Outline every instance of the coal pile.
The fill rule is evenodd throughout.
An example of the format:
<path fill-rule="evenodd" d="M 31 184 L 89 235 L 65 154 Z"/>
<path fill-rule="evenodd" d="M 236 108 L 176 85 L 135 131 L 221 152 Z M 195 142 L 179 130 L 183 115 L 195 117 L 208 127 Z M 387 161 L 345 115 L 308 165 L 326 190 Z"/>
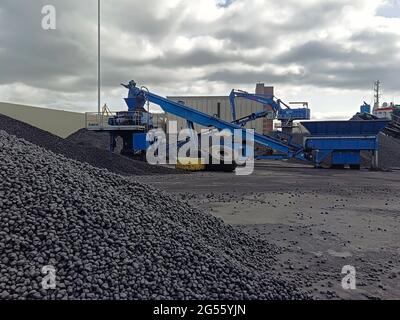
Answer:
<path fill-rule="evenodd" d="M 124 157 L 118 154 L 112 153 L 104 149 L 100 149 L 90 145 L 80 145 L 56 136 L 48 132 L 34 127 L 25 123 L 0 114 L 0 130 L 3 130 L 10 134 L 26 140 L 32 143 L 59 154 L 61 154 L 71 159 L 90 164 L 97 167 L 107 169 L 112 172 L 124 175 L 140 175 L 163 174 L 174 174 L 179 172 L 173 169 L 160 166 L 154 166 L 144 162 L 138 161 Z"/>
<path fill-rule="evenodd" d="M 379 136 L 379 151 L 378 155 L 379 167 L 385 169 L 391 169 L 400 168 L 400 140 L 386 135 L 381 133 Z M 370 153 L 364 152 L 362 154 L 362 165 L 366 167 L 370 167 L 371 165 L 372 157 Z"/>
<path fill-rule="evenodd" d="M 390 124 L 378 136 L 379 140 L 379 150 L 378 159 L 380 168 L 387 169 L 400 168 L 400 139 L 393 135 L 393 131 L 389 130 L 389 127 L 393 127 L 393 124 Z M 369 114 L 364 114 L 358 113 L 349 120 L 382 120 L 377 117 L 373 115 Z M 371 153 L 365 152 L 361 152 L 362 160 L 362 167 L 371 167 L 372 159 Z"/>
<path fill-rule="evenodd" d="M 83 146 L 90 146 L 95 147 L 99 149 L 105 150 L 109 150 L 110 140 L 108 132 L 98 132 L 90 131 L 84 128 L 72 134 L 66 138 L 67 141 Z M 118 138 L 117 141 L 117 145 L 114 152 L 119 153 L 122 149 L 123 145 L 122 144 L 122 139 Z"/>
<path fill-rule="evenodd" d="M 277 247 L 250 236 L 187 204 L 149 186 L 135 182 L 132 178 L 114 174 L 87 164 L 72 160 L 0 131 L 0 293 L 0 299 L 300 299 L 308 297 L 291 283 L 270 276 L 269 269 L 279 251 Z M 45 275 L 41 273 L 43 266 L 52 266 L 56 270 L 55 289 L 43 289 L 42 284 Z"/>
<path fill-rule="evenodd" d="M 398 139 L 400 139 L 400 123 L 393 120 L 389 122 L 389 123 L 382 131 L 385 135 Z M 365 114 L 357 113 L 357 114 L 353 116 L 350 120 L 383 120 L 378 117 L 370 114 Z"/>
<path fill-rule="evenodd" d="M 365 120 L 369 121 L 374 120 L 379 120 L 381 119 L 371 114 L 360 113 L 356 113 L 350 120 L 351 121 L 356 121 Z"/>
<path fill-rule="evenodd" d="M 304 138 L 310 135 L 308 134 L 310 133 L 293 133 L 291 142 L 298 145 L 303 146 L 304 142 Z"/>

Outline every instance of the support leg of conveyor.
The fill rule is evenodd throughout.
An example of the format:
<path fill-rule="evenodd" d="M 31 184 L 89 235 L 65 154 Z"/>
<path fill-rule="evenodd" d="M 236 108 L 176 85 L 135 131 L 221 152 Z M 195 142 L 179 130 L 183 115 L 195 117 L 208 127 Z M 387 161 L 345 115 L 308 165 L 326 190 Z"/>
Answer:
<path fill-rule="evenodd" d="M 114 132 L 111 131 L 110 133 L 109 150 L 112 152 L 114 152 L 116 145 L 116 141 Z"/>

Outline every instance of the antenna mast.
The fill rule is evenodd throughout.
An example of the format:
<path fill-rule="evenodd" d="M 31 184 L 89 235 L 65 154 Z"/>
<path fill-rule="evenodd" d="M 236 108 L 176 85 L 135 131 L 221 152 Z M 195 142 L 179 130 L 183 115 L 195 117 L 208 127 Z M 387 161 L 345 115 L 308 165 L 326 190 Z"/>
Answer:
<path fill-rule="evenodd" d="M 378 79 L 374 84 L 374 108 L 379 108 L 380 106 L 380 99 L 381 95 L 380 91 L 381 83 Z"/>

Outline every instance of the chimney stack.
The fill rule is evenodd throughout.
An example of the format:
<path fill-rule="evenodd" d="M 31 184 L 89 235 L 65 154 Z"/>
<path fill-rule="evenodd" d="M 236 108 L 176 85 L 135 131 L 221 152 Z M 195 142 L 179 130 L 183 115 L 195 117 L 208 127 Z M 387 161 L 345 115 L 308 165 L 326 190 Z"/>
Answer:
<path fill-rule="evenodd" d="M 266 87 L 264 83 L 257 83 L 256 88 L 256 94 L 273 95 L 274 95 L 274 87 L 272 86 L 267 86 Z M 267 134 L 273 131 L 274 127 L 273 124 L 273 120 L 271 120 L 264 118 L 263 121 L 263 134 Z M 270 105 L 264 105 L 264 110 L 269 110 L 273 111 Z"/>

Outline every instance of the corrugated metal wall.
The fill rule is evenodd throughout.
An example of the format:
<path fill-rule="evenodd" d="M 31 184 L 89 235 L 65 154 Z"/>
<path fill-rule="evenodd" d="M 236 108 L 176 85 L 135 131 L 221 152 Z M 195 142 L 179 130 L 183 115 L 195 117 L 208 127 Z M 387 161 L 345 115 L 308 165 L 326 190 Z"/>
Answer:
<path fill-rule="evenodd" d="M 229 97 L 217 96 L 205 96 L 203 97 L 199 96 L 187 97 L 167 97 L 171 100 L 177 102 L 181 101 L 185 103 L 185 105 L 193 108 L 210 115 L 218 115 L 219 110 L 219 117 L 224 120 L 230 122 L 232 121 L 231 110 L 229 101 Z M 259 111 L 263 111 L 263 106 L 255 102 L 248 100 L 238 98 L 236 101 L 236 110 L 238 119 Z M 249 123 L 246 127 L 250 129 L 255 129 L 256 132 L 261 133 L 263 132 L 263 119 L 259 119 Z M 176 120 L 178 123 L 178 129 L 183 129 L 187 128 L 186 120 L 168 114 L 167 116 L 168 120 Z M 195 126 L 196 130 L 199 130 L 203 127 Z"/>

